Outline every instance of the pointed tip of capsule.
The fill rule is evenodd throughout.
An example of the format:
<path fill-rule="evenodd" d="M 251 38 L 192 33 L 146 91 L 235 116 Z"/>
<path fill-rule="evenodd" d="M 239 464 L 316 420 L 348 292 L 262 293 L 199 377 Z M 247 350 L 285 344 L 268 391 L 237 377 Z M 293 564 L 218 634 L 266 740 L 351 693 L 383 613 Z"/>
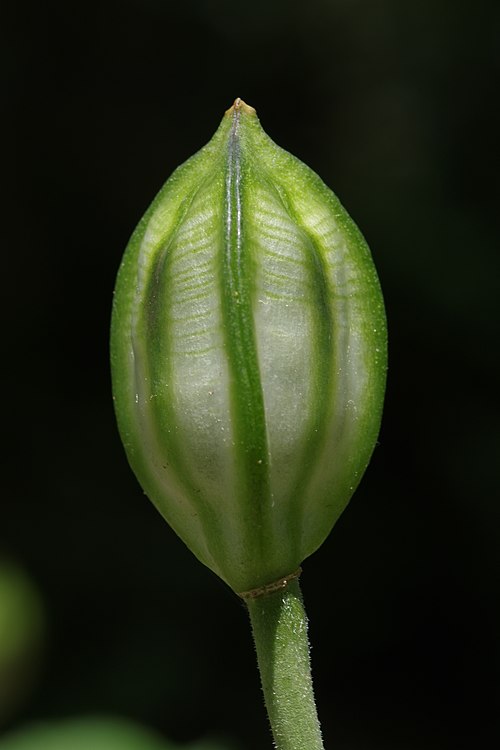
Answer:
<path fill-rule="evenodd" d="M 250 115 L 256 115 L 256 110 L 252 107 L 246 104 L 242 99 L 238 97 L 235 100 L 233 104 L 225 113 L 226 116 L 232 116 L 237 113 L 242 113 Z"/>

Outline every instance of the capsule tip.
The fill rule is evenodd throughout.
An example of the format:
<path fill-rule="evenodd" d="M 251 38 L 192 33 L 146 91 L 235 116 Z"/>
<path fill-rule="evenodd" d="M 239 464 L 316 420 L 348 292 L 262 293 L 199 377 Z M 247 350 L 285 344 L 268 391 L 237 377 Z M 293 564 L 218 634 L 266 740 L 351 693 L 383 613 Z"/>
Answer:
<path fill-rule="evenodd" d="M 252 115 L 256 115 L 256 110 L 252 107 L 246 104 L 242 99 L 238 97 L 235 100 L 233 104 L 225 113 L 226 116 L 231 116 L 237 113 L 242 113 Z"/>

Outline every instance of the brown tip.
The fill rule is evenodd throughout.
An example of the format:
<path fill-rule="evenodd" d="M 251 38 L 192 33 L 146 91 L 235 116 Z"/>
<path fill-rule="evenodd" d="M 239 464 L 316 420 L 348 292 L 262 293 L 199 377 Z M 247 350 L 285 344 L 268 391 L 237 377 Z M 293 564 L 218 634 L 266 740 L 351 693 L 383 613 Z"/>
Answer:
<path fill-rule="evenodd" d="M 238 97 L 235 100 L 233 104 L 225 113 L 226 116 L 231 116 L 236 113 L 239 112 L 251 115 L 256 115 L 256 110 L 252 107 L 246 104 L 242 99 Z"/>

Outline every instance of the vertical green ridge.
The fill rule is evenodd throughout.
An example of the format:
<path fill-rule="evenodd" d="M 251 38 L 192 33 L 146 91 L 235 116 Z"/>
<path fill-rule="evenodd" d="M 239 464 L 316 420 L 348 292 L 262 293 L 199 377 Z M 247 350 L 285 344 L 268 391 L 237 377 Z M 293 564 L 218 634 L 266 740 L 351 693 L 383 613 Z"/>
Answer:
<path fill-rule="evenodd" d="M 235 436 L 239 447 L 238 458 L 240 473 L 240 499 L 243 503 L 242 526 L 246 531 L 246 537 L 240 540 L 257 560 L 264 551 L 271 531 L 267 520 L 270 494 L 269 463 L 264 403 L 255 338 L 251 293 L 248 276 L 250 272 L 250 260 L 245 252 L 241 191 L 243 187 L 242 163 L 243 159 L 239 130 L 241 113 L 235 108 L 231 114 L 232 120 L 228 141 L 228 153 L 225 183 L 225 244 L 222 261 L 222 277 L 224 281 L 222 309 L 226 324 L 226 344 L 232 381 L 231 401 Z M 250 529 L 255 532 L 255 536 L 247 533 Z"/>

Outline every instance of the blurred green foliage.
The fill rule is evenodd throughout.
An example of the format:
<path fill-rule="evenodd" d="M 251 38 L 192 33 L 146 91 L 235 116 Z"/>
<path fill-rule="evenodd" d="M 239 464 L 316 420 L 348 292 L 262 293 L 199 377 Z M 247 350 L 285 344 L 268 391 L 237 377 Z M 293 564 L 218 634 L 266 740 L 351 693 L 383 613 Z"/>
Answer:
<path fill-rule="evenodd" d="M 222 743 L 204 742 L 188 745 L 180 745 L 163 740 L 153 732 L 131 722 L 119 719 L 89 717 L 55 722 L 40 723 L 14 732 L 0 740 L 0 750 L 181 750 L 228 750 L 228 746 Z"/>
<path fill-rule="evenodd" d="M 0 725 L 4 723 L 30 689 L 39 666 L 40 654 L 43 639 L 45 620 L 43 607 L 40 595 L 34 584 L 23 570 L 12 562 L 0 561 Z"/>

